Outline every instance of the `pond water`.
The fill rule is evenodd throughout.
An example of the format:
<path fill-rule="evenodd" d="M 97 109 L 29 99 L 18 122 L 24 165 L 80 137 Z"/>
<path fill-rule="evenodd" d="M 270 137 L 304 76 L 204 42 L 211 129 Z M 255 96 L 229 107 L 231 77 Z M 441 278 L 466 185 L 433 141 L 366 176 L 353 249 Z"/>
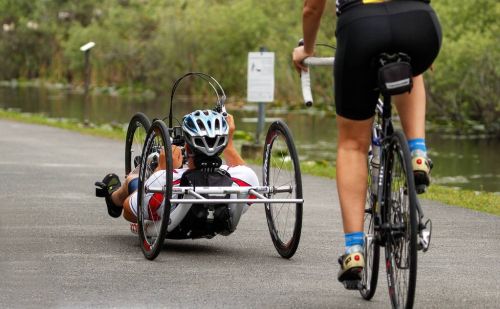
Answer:
<path fill-rule="evenodd" d="M 60 89 L 51 89 L 35 87 L 5 87 L 0 87 L 0 108 L 14 108 L 23 112 L 40 113 L 56 118 L 70 118 L 82 121 L 86 119 L 93 123 L 99 124 L 112 122 L 122 124 L 127 123 L 133 114 L 140 111 L 152 118 L 165 118 L 168 114 L 169 98 L 150 100 L 104 95 L 95 95 L 86 100 L 82 94 Z M 500 166 L 498 156 L 500 152 L 500 141 L 496 139 L 466 139 L 442 134 L 432 133 L 427 136 L 429 152 L 434 162 L 433 177 L 434 183 L 450 186 L 483 191 L 500 192 Z M 267 108 L 266 113 L 267 121 L 280 117 L 287 123 L 292 131 L 301 160 L 318 160 L 335 161 L 336 139 L 335 118 L 329 114 L 304 110 L 294 111 L 280 110 Z M 241 104 L 237 106 L 229 100 L 226 105 L 229 111 L 235 115 L 237 128 L 249 132 L 256 132 L 257 104 Z M 203 108 L 203 103 L 191 104 L 197 99 L 174 103 L 174 114 L 178 119 L 184 114 L 193 110 L 193 105 L 197 108 Z M 205 107 L 210 108 L 214 105 L 205 103 Z"/>

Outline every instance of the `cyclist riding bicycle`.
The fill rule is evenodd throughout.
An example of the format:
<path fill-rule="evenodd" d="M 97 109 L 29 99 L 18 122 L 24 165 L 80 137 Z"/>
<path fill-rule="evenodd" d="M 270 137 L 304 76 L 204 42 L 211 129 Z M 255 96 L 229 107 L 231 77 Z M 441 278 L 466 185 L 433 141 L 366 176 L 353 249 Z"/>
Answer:
<path fill-rule="evenodd" d="M 338 17 L 336 31 L 337 45 L 334 68 L 334 84 L 338 134 L 337 173 L 337 184 L 345 236 L 345 253 L 339 258 L 340 268 L 337 279 L 342 282 L 361 279 L 364 262 L 363 250 L 364 242 L 363 226 L 367 184 L 367 155 L 371 139 L 371 130 L 378 96 L 376 59 L 383 53 L 405 53 L 410 57 L 413 71 L 413 88 L 410 93 L 394 96 L 395 102 L 411 152 L 416 186 L 425 188 L 430 182 L 429 174 L 432 164 L 427 155 L 425 140 L 425 91 L 422 73 L 431 66 L 439 51 L 441 43 L 441 31 L 438 18 L 429 4 L 430 0 L 337 0 L 336 5 Z M 303 33 L 304 45 L 293 49 L 293 62 L 298 71 L 308 69 L 301 63 L 305 58 L 314 55 L 315 42 L 326 0 L 305 0 L 303 11 Z"/>
<path fill-rule="evenodd" d="M 233 116 L 229 114 L 225 117 L 220 113 L 209 110 L 198 110 L 184 116 L 182 124 L 182 128 L 186 143 L 185 148 L 187 156 L 187 168 L 183 168 L 183 159 L 181 147 L 173 145 L 172 149 L 173 171 L 166 171 L 164 153 L 160 151 L 160 158 L 155 160 L 159 163 L 152 174 L 146 181 L 146 185 L 161 187 L 165 185 L 165 172 L 173 172 L 173 186 L 179 186 L 182 180 L 197 181 L 185 176 L 192 175 L 196 177 L 195 172 L 202 169 L 211 169 L 211 171 L 217 171 L 216 175 L 226 179 L 226 184 L 240 186 L 259 186 L 258 177 L 253 170 L 245 165 L 244 161 L 234 147 L 233 138 L 235 127 Z M 120 216 L 123 210 L 123 217 L 130 222 L 132 231 L 136 233 L 137 211 L 137 202 L 138 176 L 139 165 L 127 177 L 122 185 L 119 178 L 116 174 L 107 174 L 100 183 L 96 183 L 96 195 L 105 198 L 109 215 L 116 218 Z M 145 197 L 145 203 L 149 208 L 149 220 L 155 221 L 159 220 L 157 212 L 163 204 L 163 196 L 158 193 L 148 193 Z M 224 155 L 226 165 L 222 165 L 222 161 L 219 157 L 220 153 Z M 242 210 L 243 214 L 249 207 L 246 203 Z"/>

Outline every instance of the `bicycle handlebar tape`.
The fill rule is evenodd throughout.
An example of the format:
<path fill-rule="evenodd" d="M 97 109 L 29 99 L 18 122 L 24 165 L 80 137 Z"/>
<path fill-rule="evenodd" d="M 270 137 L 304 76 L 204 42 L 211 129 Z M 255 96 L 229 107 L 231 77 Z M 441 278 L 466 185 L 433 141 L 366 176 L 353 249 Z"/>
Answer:
<path fill-rule="evenodd" d="M 302 71 L 301 74 L 301 81 L 302 91 L 304 102 L 306 106 L 307 107 L 311 107 L 313 103 L 313 99 L 312 94 L 310 82 L 310 76 L 309 71 Z"/>

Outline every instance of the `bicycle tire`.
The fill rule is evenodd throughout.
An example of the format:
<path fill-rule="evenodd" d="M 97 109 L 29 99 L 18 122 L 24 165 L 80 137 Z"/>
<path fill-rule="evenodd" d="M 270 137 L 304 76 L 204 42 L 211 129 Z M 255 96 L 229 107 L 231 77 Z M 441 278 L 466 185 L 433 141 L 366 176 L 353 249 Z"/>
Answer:
<path fill-rule="evenodd" d="M 386 268 L 390 300 L 393 308 L 412 308 L 414 302 L 417 273 L 417 221 L 416 206 L 417 200 L 411 162 L 411 156 L 405 136 L 402 132 L 396 130 L 389 140 L 386 169 L 387 175 L 386 179 L 387 183 L 386 205 L 384 209 L 384 224 L 388 224 L 390 232 L 386 232 L 385 243 L 385 250 Z"/>
<path fill-rule="evenodd" d="M 156 258 L 161 251 L 165 239 L 167 234 L 167 229 L 170 219 L 170 214 L 172 194 L 172 183 L 173 179 L 172 170 L 172 148 L 168 129 L 162 120 L 155 120 L 151 126 L 146 137 L 142 153 L 143 155 L 140 164 L 138 198 L 138 209 L 137 214 L 140 245 L 144 255 L 147 259 L 152 260 Z M 165 184 L 162 193 L 155 193 L 149 192 L 146 181 L 155 171 L 158 172 L 157 167 L 163 164 L 158 160 L 162 160 L 161 149 L 164 149 L 163 163 L 167 171 L 157 177 L 165 177 Z M 151 199 L 153 199 L 155 194 L 160 194 L 157 198 L 162 205 L 152 211 L 150 204 L 146 205 L 144 200 L 147 194 L 152 194 Z M 153 157 L 156 157 L 158 161 L 154 161 Z"/>
<path fill-rule="evenodd" d="M 129 123 L 127 130 L 125 146 L 125 175 L 128 175 L 137 164 L 139 162 L 142 155 L 142 148 L 144 144 L 146 134 L 151 126 L 151 123 L 148 117 L 144 113 L 139 112 L 139 113 L 134 114 Z"/>
<path fill-rule="evenodd" d="M 275 197 L 284 198 L 291 198 L 302 199 L 302 185 L 300 167 L 298 156 L 291 133 L 286 124 L 281 121 L 276 121 L 271 124 L 268 130 L 265 141 L 263 159 L 263 185 L 272 188 L 286 185 L 290 185 L 290 192 L 279 193 L 275 194 L 267 194 L 266 197 L 270 199 Z M 291 258 L 295 253 L 298 247 L 301 234 L 303 207 L 302 203 L 291 204 L 287 203 L 276 204 L 274 203 L 265 203 L 265 209 L 268 226 L 273 244 L 280 255 L 284 258 Z"/>
<path fill-rule="evenodd" d="M 362 275 L 361 284 L 359 291 L 361 295 L 365 300 L 369 300 L 374 296 L 377 286 L 379 269 L 380 253 L 380 246 L 377 239 L 375 228 L 375 220 L 377 201 L 376 195 L 373 194 L 371 190 L 371 182 L 373 178 L 371 176 L 372 170 L 369 166 L 367 197 L 365 213 L 364 239 L 365 243 L 364 247 L 365 265 Z"/>

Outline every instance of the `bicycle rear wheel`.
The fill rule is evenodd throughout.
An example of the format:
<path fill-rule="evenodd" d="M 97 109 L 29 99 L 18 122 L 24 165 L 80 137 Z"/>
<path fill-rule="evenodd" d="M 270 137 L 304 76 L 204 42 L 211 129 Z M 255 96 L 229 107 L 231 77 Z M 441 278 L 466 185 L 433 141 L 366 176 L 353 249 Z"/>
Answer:
<path fill-rule="evenodd" d="M 302 199 L 302 187 L 300 167 L 297 153 L 293 141 L 292 136 L 286 124 L 281 121 L 276 121 L 271 124 L 265 140 L 263 162 L 263 185 L 271 188 L 286 187 L 290 188 L 285 192 L 275 193 L 266 195 L 267 198 L 290 199 L 288 198 Z M 297 250 L 301 234 L 303 205 L 300 203 L 293 204 L 289 203 L 265 203 L 266 216 L 271 237 L 274 245 L 279 254 L 285 258 L 291 258 Z"/>
<path fill-rule="evenodd" d="M 402 132 L 396 131 L 391 138 L 388 151 L 386 168 L 387 174 L 386 180 L 387 184 L 386 204 L 384 208 L 384 225 L 388 227 L 385 233 L 386 238 L 385 255 L 389 292 L 392 308 L 412 308 L 415 294 L 417 271 L 417 225 L 416 206 L 417 200 L 412 170 L 411 158 L 406 139 Z"/>
<path fill-rule="evenodd" d="M 145 114 L 139 112 L 134 115 L 131 119 L 129 123 L 126 136 L 125 151 L 125 175 L 128 175 L 139 163 L 141 159 L 142 153 L 142 149 L 145 141 L 146 135 L 148 131 L 151 126 L 151 122 Z"/>
<path fill-rule="evenodd" d="M 138 202 L 138 213 L 137 217 L 138 221 L 139 236 L 141 248 L 145 257 L 151 260 L 155 259 L 161 251 L 167 232 L 167 227 L 170 219 L 170 215 L 172 194 L 172 150 L 167 128 L 164 122 L 160 120 L 155 120 L 147 134 L 142 153 L 143 153 L 140 164 L 139 179 L 139 186 L 137 198 Z"/>
<path fill-rule="evenodd" d="M 364 248 L 365 264 L 362 275 L 360 293 L 365 300 L 370 300 L 374 295 L 377 287 L 380 255 L 380 247 L 375 236 L 375 219 L 377 203 L 377 199 L 376 195 L 372 193 L 371 187 L 373 178 L 371 174 L 373 171 L 369 165 L 367 196 L 365 210 L 365 217 L 364 226 L 365 236 L 364 238 L 365 244 Z"/>

